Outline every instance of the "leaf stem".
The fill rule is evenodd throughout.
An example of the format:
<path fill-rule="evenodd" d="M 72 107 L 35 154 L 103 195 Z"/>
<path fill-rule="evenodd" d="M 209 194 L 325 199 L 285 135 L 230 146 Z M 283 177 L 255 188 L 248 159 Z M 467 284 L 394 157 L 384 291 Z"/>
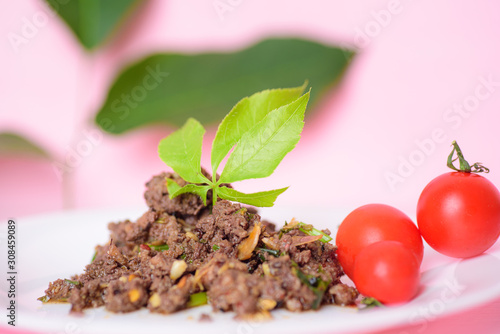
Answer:
<path fill-rule="evenodd" d="M 212 187 L 213 204 L 213 206 L 214 208 L 217 202 L 218 192 L 218 185 L 216 184 L 213 186 Z"/>

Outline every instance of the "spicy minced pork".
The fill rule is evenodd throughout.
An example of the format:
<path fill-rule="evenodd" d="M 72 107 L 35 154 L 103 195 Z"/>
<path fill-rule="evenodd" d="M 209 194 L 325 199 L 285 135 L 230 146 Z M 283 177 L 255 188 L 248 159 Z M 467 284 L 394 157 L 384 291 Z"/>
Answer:
<path fill-rule="evenodd" d="M 267 314 L 273 309 L 282 308 L 295 312 L 316 309 L 325 304 L 352 305 L 358 295 L 356 290 L 340 282 L 343 272 L 336 257 L 336 247 L 300 230 L 294 220 L 277 232 L 273 224 L 262 220 L 255 210 L 224 200 L 218 200 L 214 206 L 205 206 L 199 196 L 189 193 L 170 199 L 166 185 L 166 178 L 171 178 L 182 186 L 186 183 L 175 174 L 163 173 L 154 177 L 146 184 L 145 199 L 149 209 L 134 222 L 128 220 L 109 224 L 110 242 L 97 247 L 94 259 L 85 269 L 84 273 L 68 279 L 59 279 L 49 284 L 42 301 L 66 301 L 71 303 L 71 312 L 80 312 L 87 308 L 103 306 L 111 312 L 130 312 L 146 307 L 152 312 L 170 313 L 189 308 L 191 295 L 204 291 L 214 311 L 234 311 L 238 317 Z M 211 202 L 210 191 L 207 203 Z"/>

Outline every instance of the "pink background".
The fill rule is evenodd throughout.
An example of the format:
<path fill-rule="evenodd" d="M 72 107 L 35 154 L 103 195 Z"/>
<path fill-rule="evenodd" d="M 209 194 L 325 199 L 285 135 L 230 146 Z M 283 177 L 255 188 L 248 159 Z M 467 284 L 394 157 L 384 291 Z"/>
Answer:
<path fill-rule="evenodd" d="M 500 4 L 493 1 L 420 1 L 402 0 L 310 1 L 221 0 L 233 4 L 234 9 L 219 16 L 212 1 L 158 0 L 149 2 L 134 14 L 127 26 L 95 52 L 87 53 L 57 16 L 52 16 L 42 1 L 2 1 L 0 7 L 0 131 L 15 131 L 37 143 L 51 154 L 51 160 L 36 159 L 19 156 L 0 157 L 0 219 L 63 209 L 80 208 L 142 206 L 144 182 L 167 167 L 157 157 L 156 145 L 170 130 L 163 127 L 147 127 L 117 137 L 104 134 L 93 125 L 93 117 L 105 97 L 109 85 L 122 66 L 154 51 L 198 52 L 241 48 L 268 36 L 300 36 L 326 43 L 359 47 L 359 54 L 349 68 L 339 88 L 324 99 L 316 111 L 309 117 L 300 143 L 270 178 L 235 185 L 240 191 L 254 191 L 291 186 L 277 201 L 277 205 L 319 205 L 351 210 L 360 205 L 375 202 L 390 204 L 413 216 L 420 191 L 432 178 L 446 171 L 445 161 L 453 138 L 458 141 L 470 162 L 481 161 L 493 171 L 486 177 L 500 186 L 500 156 L 496 147 L 500 142 L 500 43 Z M 465 315 L 446 318 L 428 326 L 437 333 L 450 326 L 491 334 L 500 323 L 494 316 L 500 314 L 500 299 L 494 303 Z M 92 134 L 96 140 L 90 151 L 61 181 L 53 166 L 54 161 L 62 161 L 86 139 L 85 132 Z M 14 48 L 9 41 L 9 33 L 21 34 L 26 21 L 34 22 L 41 17 L 46 18 L 29 37 L 26 43 Z M 396 174 L 402 172 L 399 182 L 392 185 L 387 181 L 387 173 Z M 205 149 L 209 148 L 214 133 L 212 128 L 206 136 Z M 399 332 L 417 332 L 418 328 L 402 328 Z M 203 165 L 209 166 L 207 152 Z"/>

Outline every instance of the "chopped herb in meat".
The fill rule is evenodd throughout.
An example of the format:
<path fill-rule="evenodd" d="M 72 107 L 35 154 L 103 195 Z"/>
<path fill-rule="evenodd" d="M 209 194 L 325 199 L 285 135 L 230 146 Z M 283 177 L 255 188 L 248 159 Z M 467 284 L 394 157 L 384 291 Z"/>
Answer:
<path fill-rule="evenodd" d="M 278 250 L 269 249 L 263 248 L 259 248 L 257 249 L 261 252 L 265 252 L 270 254 L 276 257 L 280 256 L 280 254 Z"/>
<path fill-rule="evenodd" d="M 207 296 L 206 292 L 197 292 L 199 293 L 192 294 L 187 305 L 187 307 L 195 307 L 207 304 Z"/>
<path fill-rule="evenodd" d="M 311 275 L 307 275 L 302 272 L 294 262 L 294 272 L 303 284 L 305 284 L 314 294 L 316 298 L 314 300 L 311 306 L 312 309 L 318 309 L 323 299 L 323 297 L 328 287 L 330 282 L 323 281 L 320 277 L 315 276 Z"/>
<path fill-rule="evenodd" d="M 382 307 L 384 306 L 381 302 L 376 299 L 372 297 L 365 297 L 361 300 L 361 304 L 367 305 L 364 308 L 364 309 L 376 307 Z"/>
<path fill-rule="evenodd" d="M 64 281 L 71 284 L 75 285 L 79 285 L 82 284 L 78 281 L 66 279 Z"/>
<path fill-rule="evenodd" d="M 169 250 L 169 246 L 167 244 L 161 245 L 155 245 L 150 244 L 146 245 L 148 246 L 152 249 L 158 251 L 160 251 Z"/>

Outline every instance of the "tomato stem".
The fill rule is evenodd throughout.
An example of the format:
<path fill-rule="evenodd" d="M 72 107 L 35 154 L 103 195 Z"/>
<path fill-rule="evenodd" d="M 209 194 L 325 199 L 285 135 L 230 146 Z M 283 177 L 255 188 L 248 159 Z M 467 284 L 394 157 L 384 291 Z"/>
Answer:
<path fill-rule="evenodd" d="M 453 141 L 452 144 L 453 149 L 452 150 L 448 157 L 447 164 L 448 167 L 456 171 L 470 173 L 479 173 L 483 172 L 488 174 L 490 170 L 486 167 L 481 164 L 483 163 L 475 163 L 471 165 L 466 161 L 461 150 L 456 141 Z M 454 162 L 459 159 L 459 168 L 455 167 Z M 455 151 L 457 156 L 458 157 L 454 158 Z"/>

